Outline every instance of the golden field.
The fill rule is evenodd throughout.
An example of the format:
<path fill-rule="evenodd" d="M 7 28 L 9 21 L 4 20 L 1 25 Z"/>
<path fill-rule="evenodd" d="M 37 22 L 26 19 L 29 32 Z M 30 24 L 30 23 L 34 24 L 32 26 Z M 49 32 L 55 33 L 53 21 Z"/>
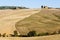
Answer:
<path fill-rule="evenodd" d="M 16 25 L 17 30 L 21 33 L 20 34 L 24 35 L 31 31 L 36 31 L 37 34 L 43 33 L 47 32 L 50 33 L 50 34 L 54 32 L 58 33 L 58 32 L 60 29 L 60 10 L 58 9 L 42 9 L 37 13 L 33 14 L 30 16 L 24 19 L 17 22 Z"/>
<path fill-rule="evenodd" d="M 58 31 L 60 29 L 60 10 L 59 9 L 17 9 L 17 10 L 10 10 L 9 8 L 8 10 L 0 10 L 0 33 L 4 34 L 3 33 L 6 33 L 7 35 L 12 34 L 14 30 L 16 30 L 17 27 L 17 30 L 19 31 L 19 33 L 25 34 L 25 32 L 27 33 L 28 31 L 35 30 L 37 31 L 37 33 L 40 33 L 40 32 L 48 32 L 51 33 L 51 32 Z M 39 36 L 39 37 L 0 37 L 0 40 L 60 40 L 60 34 L 56 34 L 57 35 Z M 28 28 L 30 29 L 28 30 Z M 24 31 L 22 29 L 24 29 Z M 26 31 L 24 32 L 24 31 Z M 20 28 L 21 27 L 21 28 Z M 28 30 L 28 31 L 27 30 Z M 20 31 L 21 31 L 21 32 Z"/>
<path fill-rule="evenodd" d="M 26 17 L 27 17 L 33 14 L 38 12 L 38 10 L 37 9 L 33 10 L 35 9 L 21 9 L 15 10 L 11 10 L 7 9 L 9 10 L 0 10 L 0 33 L 3 34 L 4 33 L 9 34 L 13 33 L 14 30 L 16 30 L 15 25 L 16 22 L 25 18 Z"/>

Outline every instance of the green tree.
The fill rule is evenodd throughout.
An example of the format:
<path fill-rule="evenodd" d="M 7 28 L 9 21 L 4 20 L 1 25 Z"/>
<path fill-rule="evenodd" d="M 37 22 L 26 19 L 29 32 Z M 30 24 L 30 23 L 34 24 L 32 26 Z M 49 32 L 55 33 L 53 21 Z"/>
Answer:
<path fill-rule="evenodd" d="M 31 31 L 26 35 L 29 37 L 36 36 L 36 31 Z"/>
<path fill-rule="evenodd" d="M 17 37 L 18 35 L 18 33 L 15 29 L 14 34 L 14 36 Z"/>
<path fill-rule="evenodd" d="M 44 8 L 43 4 L 41 7 L 42 8 Z"/>

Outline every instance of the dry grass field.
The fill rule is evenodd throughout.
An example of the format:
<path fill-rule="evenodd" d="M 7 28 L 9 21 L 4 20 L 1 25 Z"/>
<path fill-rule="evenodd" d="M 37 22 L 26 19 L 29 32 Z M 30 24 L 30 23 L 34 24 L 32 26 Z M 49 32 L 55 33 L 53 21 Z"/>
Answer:
<path fill-rule="evenodd" d="M 0 33 L 3 34 L 4 33 L 9 34 L 13 33 L 14 30 L 16 30 L 15 27 L 15 23 L 20 20 L 24 19 L 24 18 L 29 16 L 33 14 L 38 12 L 40 10 L 34 9 L 36 10 L 32 9 L 21 9 L 15 10 L 11 10 L 7 9 L 9 10 L 0 10 Z"/>
<path fill-rule="evenodd" d="M 0 10 L 0 33 L 4 34 L 3 33 L 9 34 L 13 33 L 14 29 L 15 31 L 17 27 L 17 29 L 21 34 L 24 34 L 28 32 L 29 31 L 34 30 L 38 32 L 36 33 L 38 33 L 42 32 L 40 33 L 45 32 L 49 32 L 58 31 L 60 28 L 60 10 L 56 9 L 40 9 L 42 10 L 38 9 L 20 9 L 16 10 Z M 60 34 L 56 34 L 56 35 L 43 36 L 35 37 L 0 37 L 0 40 L 60 40 Z M 15 29 L 15 27 L 16 27 L 16 28 Z M 28 31 L 27 32 L 27 30 L 28 30 Z M 21 31 L 22 32 L 20 32 L 20 31 Z"/>
<path fill-rule="evenodd" d="M 52 33 L 56 31 L 56 32 L 60 30 L 60 10 L 56 9 L 42 9 L 41 11 L 26 18 L 22 20 L 17 22 L 16 25 L 17 30 L 21 33 L 19 34 L 26 34 L 30 31 L 36 31 L 38 33 L 36 34 L 47 32 L 51 34 Z M 24 30 L 25 30 L 25 31 L 24 32 Z"/>

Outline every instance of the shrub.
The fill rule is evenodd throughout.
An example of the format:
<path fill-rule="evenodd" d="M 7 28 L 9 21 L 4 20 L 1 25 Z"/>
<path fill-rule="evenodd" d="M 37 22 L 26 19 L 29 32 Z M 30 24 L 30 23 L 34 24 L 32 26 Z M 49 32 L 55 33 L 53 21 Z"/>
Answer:
<path fill-rule="evenodd" d="M 0 36 L 1 38 L 1 34 L 0 32 Z"/>
<path fill-rule="evenodd" d="M 18 35 L 18 37 L 29 37 L 26 35 Z"/>
<path fill-rule="evenodd" d="M 14 34 L 14 35 L 18 35 L 17 31 L 15 29 Z"/>
<path fill-rule="evenodd" d="M 6 35 L 6 33 L 5 33 L 1 36 L 5 37 Z"/>
<path fill-rule="evenodd" d="M 19 36 L 17 31 L 16 30 L 12 33 L 14 34 L 10 34 L 11 37 L 18 37 Z"/>
<path fill-rule="evenodd" d="M 47 32 L 45 33 L 40 33 L 36 36 L 45 36 L 50 34 Z"/>
<path fill-rule="evenodd" d="M 11 34 L 10 35 L 11 37 L 15 37 L 15 35 Z"/>
<path fill-rule="evenodd" d="M 14 34 L 14 36 L 17 37 L 18 35 L 18 33 L 15 29 Z"/>
<path fill-rule="evenodd" d="M 49 35 L 49 33 L 47 32 L 43 35 Z"/>
<path fill-rule="evenodd" d="M 36 36 L 36 31 L 31 31 L 26 35 L 29 37 Z"/>

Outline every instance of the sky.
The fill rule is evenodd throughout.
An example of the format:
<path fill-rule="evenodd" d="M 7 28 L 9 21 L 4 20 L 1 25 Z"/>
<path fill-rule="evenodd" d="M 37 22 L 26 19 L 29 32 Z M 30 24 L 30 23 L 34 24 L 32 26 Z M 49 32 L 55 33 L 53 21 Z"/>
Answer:
<path fill-rule="evenodd" d="M 60 8 L 60 0 L 0 0 L 0 6 L 19 6 L 31 8 L 40 8 L 41 5 L 43 5 L 51 7 L 58 8 L 56 7 Z"/>

